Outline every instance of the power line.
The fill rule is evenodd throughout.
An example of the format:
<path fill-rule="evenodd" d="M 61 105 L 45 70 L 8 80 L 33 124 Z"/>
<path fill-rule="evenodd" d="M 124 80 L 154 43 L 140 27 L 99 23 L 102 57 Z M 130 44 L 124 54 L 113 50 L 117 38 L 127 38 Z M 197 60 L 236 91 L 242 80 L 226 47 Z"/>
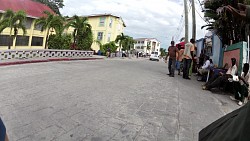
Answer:
<path fill-rule="evenodd" d="M 179 38 L 182 32 L 183 32 L 184 24 L 184 20 L 182 23 L 181 30 L 179 30 L 179 34 L 177 31 L 178 34 L 176 34 L 175 39 L 175 41 L 179 40 Z M 190 11 L 192 6 L 191 2 L 189 8 L 188 14 Z"/>

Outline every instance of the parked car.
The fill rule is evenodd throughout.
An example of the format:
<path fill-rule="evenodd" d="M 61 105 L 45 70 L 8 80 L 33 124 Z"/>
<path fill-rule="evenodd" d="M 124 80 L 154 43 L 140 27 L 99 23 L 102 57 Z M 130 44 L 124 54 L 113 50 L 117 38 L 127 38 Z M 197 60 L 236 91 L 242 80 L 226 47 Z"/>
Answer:
<path fill-rule="evenodd" d="M 159 61 L 159 53 L 157 52 L 152 52 L 150 56 L 149 60 L 153 60 L 154 62 L 154 60 Z"/>

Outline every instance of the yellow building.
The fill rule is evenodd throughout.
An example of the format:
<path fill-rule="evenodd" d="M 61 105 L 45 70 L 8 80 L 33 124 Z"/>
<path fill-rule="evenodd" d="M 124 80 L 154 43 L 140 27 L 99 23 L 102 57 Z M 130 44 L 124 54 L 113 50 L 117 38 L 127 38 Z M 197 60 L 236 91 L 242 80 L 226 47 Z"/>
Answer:
<path fill-rule="evenodd" d="M 95 15 L 85 16 L 88 17 L 88 22 L 92 27 L 92 29 L 94 40 L 98 40 L 103 44 L 105 44 L 112 41 L 115 41 L 116 37 L 122 33 L 123 33 L 124 29 L 126 26 L 124 22 L 121 17 L 115 16 L 111 14 L 97 14 L 99 15 Z M 98 44 L 95 42 L 94 41 L 91 47 L 91 48 L 97 52 L 100 49 Z M 67 33 L 73 33 L 73 29 L 74 30 L 72 27 L 68 29 Z"/>
<path fill-rule="evenodd" d="M 46 32 L 41 32 L 41 26 L 34 26 L 35 20 L 36 19 L 41 17 L 44 16 L 43 11 L 48 11 L 52 13 L 54 13 L 50 8 L 40 3 L 29 0 L 22 1 L 18 0 L 0 0 L 0 17 L 6 10 L 10 9 L 16 12 L 20 10 L 21 10 L 25 11 L 27 15 L 27 19 L 25 23 L 24 24 L 27 30 L 27 32 L 23 37 L 23 33 L 22 30 L 18 30 L 18 34 L 14 41 L 12 37 L 11 42 L 11 49 L 44 49 L 46 40 Z M 10 28 L 6 28 L 1 34 L 0 32 L 0 50 L 4 50 L 8 49 L 9 41 Z"/>
<path fill-rule="evenodd" d="M 27 19 L 25 23 L 24 22 L 27 32 L 24 36 L 22 30 L 18 30 L 18 34 L 16 38 L 12 38 L 10 42 L 11 42 L 11 49 L 44 49 L 45 47 L 47 31 L 41 32 L 41 26 L 34 26 L 35 22 L 35 19 L 45 16 L 42 12 L 47 11 L 54 13 L 49 7 L 40 3 L 29 0 L 22 1 L 20 0 L 0 0 L 0 17 L 6 10 L 10 9 L 16 12 L 20 10 L 25 11 L 27 15 Z M 115 41 L 116 37 L 121 34 L 126 26 L 121 17 L 115 16 L 111 14 L 102 14 L 98 15 L 93 15 L 87 16 L 89 24 L 92 26 L 93 38 L 95 40 L 99 40 L 103 45 L 111 41 Z M 0 50 L 4 50 L 8 49 L 9 41 L 10 28 L 6 28 L 0 35 Z M 100 49 L 98 44 L 94 41 L 91 48 L 97 52 Z M 73 33 L 74 28 L 70 27 L 67 31 L 67 33 Z"/>

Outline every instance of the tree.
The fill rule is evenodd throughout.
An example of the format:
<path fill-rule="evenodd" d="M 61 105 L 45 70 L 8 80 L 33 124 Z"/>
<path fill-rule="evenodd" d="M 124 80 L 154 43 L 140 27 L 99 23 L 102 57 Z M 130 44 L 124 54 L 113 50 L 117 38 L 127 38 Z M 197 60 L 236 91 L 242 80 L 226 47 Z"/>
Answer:
<path fill-rule="evenodd" d="M 3 19 L 0 22 L 0 33 L 3 32 L 4 29 L 9 28 L 10 28 L 9 41 L 8 49 L 11 49 L 12 34 L 14 34 L 14 38 L 12 39 L 15 39 L 18 33 L 18 29 L 21 29 L 23 31 L 23 35 L 27 34 L 26 33 L 26 26 L 25 28 L 24 23 L 26 20 L 26 13 L 24 11 L 20 11 L 16 12 L 16 13 L 11 10 L 7 10 L 3 15 Z M 14 33 L 11 32 L 15 31 L 14 32 Z"/>
<path fill-rule="evenodd" d="M 148 42 L 146 48 L 146 53 L 147 55 L 147 51 L 151 49 L 150 42 Z"/>
<path fill-rule="evenodd" d="M 247 35 L 245 29 L 247 29 L 246 22 L 241 19 L 238 18 L 231 13 L 230 14 L 230 10 L 227 10 L 227 6 L 232 7 L 238 10 L 239 10 L 239 7 L 237 7 L 237 2 L 246 4 L 250 2 L 249 0 L 228 1 L 222 0 L 210 0 L 204 2 L 204 9 L 205 7 L 204 13 L 205 11 L 204 16 L 207 23 L 207 25 L 203 26 L 202 25 L 202 29 L 206 27 L 207 30 L 211 30 L 219 36 L 222 41 L 223 45 L 227 44 L 227 45 L 241 41 L 243 41 L 247 39 Z"/>
<path fill-rule="evenodd" d="M 70 49 L 72 41 L 72 35 L 68 34 L 65 34 L 63 33 L 66 28 L 67 27 L 63 26 L 63 23 L 59 23 L 62 24 L 62 25 L 55 27 L 55 29 L 57 32 L 56 34 L 50 35 L 49 39 L 48 40 L 48 48 L 51 49 Z"/>
<path fill-rule="evenodd" d="M 40 18 L 35 21 L 35 26 L 40 25 L 42 26 L 41 31 L 46 31 L 47 34 L 46 37 L 45 49 L 47 49 L 47 45 L 50 31 L 55 30 L 56 34 L 61 34 L 63 31 L 63 26 L 64 26 L 63 22 L 63 18 L 60 16 L 55 15 L 50 13 L 51 12 L 45 11 L 44 10 L 44 14 L 46 14 L 46 16 Z"/>
<path fill-rule="evenodd" d="M 161 56 L 160 54 L 161 57 L 166 56 L 166 49 L 162 48 L 160 48 Z"/>
<path fill-rule="evenodd" d="M 61 15 L 59 9 L 62 8 L 63 8 L 64 4 L 63 5 L 63 0 L 32 0 L 34 1 L 42 3 L 46 5 L 52 9 L 56 14 Z"/>
<path fill-rule="evenodd" d="M 121 52 L 121 48 L 124 43 L 125 39 L 126 41 L 127 36 L 126 36 L 122 33 L 116 37 L 115 42 L 118 43 L 119 43 L 119 52 Z"/>
<path fill-rule="evenodd" d="M 135 42 L 133 38 L 129 36 L 125 35 L 125 38 L 122 44 L 123 44 L 123 49 L 127 51 L 130 51 L 132 47 L 133 47 Z"/>
<path fill-rule="evenodd" d="M 117 49 L 117 47 L 114 41 L 111 41 L 111 42 L 104 44 L 103 47 L 102 47 L 105 53 L 108 51 L 109 48 L 111 53 L 115 53 Z"/>
<path fill-rule="evenodd" d="M 92 29 L 91 25 L 88 23 L 88 19 L 85 17 L 80 17 L 76 15 L 69 21 L 69 23 L 65 26 L 68 27 L 73 27 L 74 29 L 73 35 L 74 41 L 74 45 L 75 45 L 80 49 L 84 50 L 88 50 L 91 49 L 91 46 L 93 42 L 93 38 Z"/>

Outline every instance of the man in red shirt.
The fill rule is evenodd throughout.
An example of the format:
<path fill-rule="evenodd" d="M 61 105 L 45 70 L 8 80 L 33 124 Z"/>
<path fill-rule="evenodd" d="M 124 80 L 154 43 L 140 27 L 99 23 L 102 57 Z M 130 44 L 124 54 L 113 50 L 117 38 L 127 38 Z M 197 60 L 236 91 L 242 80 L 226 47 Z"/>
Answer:
<path fill-rule="evenodd" d="M 166 59 L 167 59 L 169 55 L 169 60 L 168 64 L 169 74 L 167 74 L 171 77 L 174 77 L 175 70 L 176 60 L 177 56 L 178 58 L 178 49 L 175 45 L 175 42 L 173 41 L 171 41 L 171 46 L 169 46 L 168 51 L 168 55 L 167 53 Z"/>

